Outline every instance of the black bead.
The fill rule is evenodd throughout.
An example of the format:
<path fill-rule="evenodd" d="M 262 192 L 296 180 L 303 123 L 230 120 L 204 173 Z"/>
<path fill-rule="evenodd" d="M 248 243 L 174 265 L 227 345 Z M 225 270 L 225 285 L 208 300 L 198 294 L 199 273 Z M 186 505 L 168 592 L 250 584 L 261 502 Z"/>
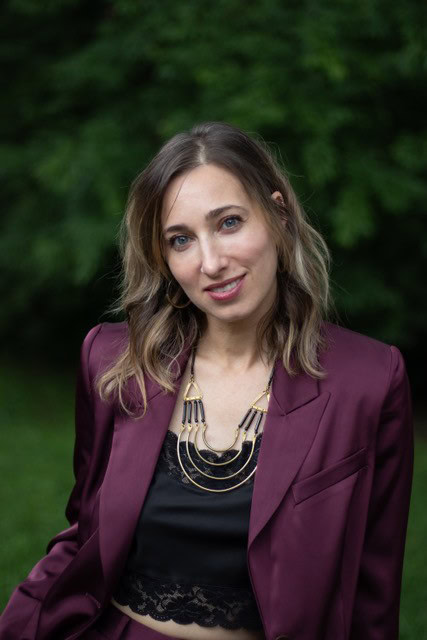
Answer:
<path fill-rule="evenodd" d="M 239 428 L 241 428 L 252 411 L 252 408 L 250 408 L 245 415 L 243 419 L 240 423 L 238 427 Z"/>
<path fill-rule="evenodd" d="M 186 419 L 187 407 L 187 401 L 184 401 L 183 406 L 182 423 L 183 424 L 185 424 Z"/>
<path fill-rule="evenodd" d="M 205 423 L 205 418 L 204 407 L 201 399 L 199 399 L 198 402 L 201 414 L 201 418 L 203 423 Z"/>
<path fill-rule="evenodd" d="M 256 423 L 255 430 L 255 434 L 259 433 L 258 432 L 259 427 L 263 416 L 263 412 L 259 412 L 259 415 Z"/>
<path fill-rule="evenodd" d="M 245 427 L 244 430 L 247 432 L 251 425 L 256 414 L 256 410 L 253 410 L 253 412 L 249 420 L 249 421 Z"/>

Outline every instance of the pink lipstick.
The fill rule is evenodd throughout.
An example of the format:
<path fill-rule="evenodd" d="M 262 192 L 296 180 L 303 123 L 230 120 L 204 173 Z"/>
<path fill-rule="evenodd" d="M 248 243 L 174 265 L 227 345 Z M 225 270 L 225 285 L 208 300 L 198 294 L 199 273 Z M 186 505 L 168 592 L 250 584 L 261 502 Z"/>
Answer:
<path fill-rule="evenodd" d="M 227 290 L 221 291 L 216 291 L 209 289 L 206 290 L 212 299 L 220 301 L 230 300 L 235 298 L 239 293 L 243 285 L 245 275 L 223 287 Z"/>

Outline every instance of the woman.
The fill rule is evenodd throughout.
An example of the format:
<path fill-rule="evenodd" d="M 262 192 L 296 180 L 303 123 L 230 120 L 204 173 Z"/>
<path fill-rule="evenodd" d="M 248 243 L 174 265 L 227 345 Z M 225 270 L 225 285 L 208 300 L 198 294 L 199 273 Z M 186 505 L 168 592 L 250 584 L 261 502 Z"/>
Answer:
<path fill-rule="evenodd" d="M 71 526 L 50 541 L 46 555 L 14 592 L 0 622 L 0 640 L 147 639 L 249 640 L 289 638 L 301 640 L 393 640 L 398 638 L 400 589 L 413 468 L 413 437 L 410 392 L 403 359 L 398 349 L 328 322 L 328 251 L 322 238 L 307 221 L 289 183 L 264 144 L 227 124 L 212 122 L 172 137 L 135 181 L 130 192 L 123 235 L 124 280 L 119 308 L 126 312 L 127 322 L 97 324 L 84 339 L 77 385 L 75 467 L 76 483 L 65 511 Z"/>

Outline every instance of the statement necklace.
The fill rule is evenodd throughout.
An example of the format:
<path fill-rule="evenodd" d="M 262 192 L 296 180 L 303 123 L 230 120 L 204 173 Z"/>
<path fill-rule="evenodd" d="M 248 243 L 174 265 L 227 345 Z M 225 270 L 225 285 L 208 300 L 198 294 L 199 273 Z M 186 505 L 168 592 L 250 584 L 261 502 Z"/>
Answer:
<path fill-rule="evenodd" d="M 190 374 L 190 378 L 184 393 L 181 429 L 177 441 L 177 456 L 181 469 L 190 482 L 199 488 L 211 492 L 223 492 L 232 490 L 240 486 L 252 477 L 256 470 L 257 466 L 241 481 L 231 487 L 218 489 L 209 488 L 198 483 L 191 477 L 185 468 L 181 458 L 180 445 L 185 430 L 188 436 L 184 438 L 187 457 L 188 461 L 198 473 L 210 479 L 220 481 L 228 480 L 241 473 L 248 465 L 253 455 L 257 436 L 261 425 L 262 419 L 268 410 L 257 405 L 258 401 L 265 395 L 268 403 L 270 398 L 270 390 L 274 371 L 273 367 L 267 386 L 255 399 L 235 431 L 234 441 L 230 446 L 224 449 L 214 449 L 207 440 L 207 424 L 205 418 L 205 413 L 202 399 L 203 395 L 195 380 L 194 373 L 194 365 L 196 349 L 194 347 L 192 355 Z M 197 455 L 203 462 L 214 467 L 222 467 L 235 461 L 242 455 L 243 445 L 247 438 L 248 432 L 252 424 L 254 424 L 250 453 L 247 459 L 237 471 L 229 475 L 215 476 L 202 471 L 197 465 L 190 454 L 189 445 L 192 431 L 194 435 L 192 444 Z M 200 417 L 203 442 L 209 450 L 218 454 L 228 451 L 237 443 L 240 433 L 242 433 L 240 448 L 236 455 L 224 462 L 213 462 L 204 458 L 198 448 L 199 418 Z M 190 395 L 190 391 L 193 386 L 193 395 Z M 194 415 L 194 425 L 192 419 Z"/>

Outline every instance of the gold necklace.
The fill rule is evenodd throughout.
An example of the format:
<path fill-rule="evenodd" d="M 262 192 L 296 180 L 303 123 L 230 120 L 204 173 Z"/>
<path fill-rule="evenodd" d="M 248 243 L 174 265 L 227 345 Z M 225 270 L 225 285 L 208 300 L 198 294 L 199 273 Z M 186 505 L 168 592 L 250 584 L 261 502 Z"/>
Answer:
<path fill-rule="evenodd" d="M 209 492 L 225 492 L 237 488 L 249 480 L 255 473 L 257 466 L 243 480 L 228 488 L 214 489 L 201 485 L 192 478 L 185 468 L 181 458 L 180 445 L 183 434 L 187 431 L 187 438 L 183 440 L 186 450 L 187 458 L 195 470 L 202 475 L 212 480 L 223 481 L 234 477 L 242 472 L 248 465 L 253 455 L 257 436 L 259 432 L 262 419 L 268 410 L 261 407 L 256 403 L 265 395 L 269 404 L 270 391 L 274 370 L 274 365 L 266 388 L 259 394 L 253 402 L 235 431 L 234 441 L 225 449 L 216 449 L 210 445 L 206 437 L 207 425 L 205 418 L 205 413 L 202 399 L 203 395 L 195 380 L 194 373 L 194 365 L 196 349 L 194 347 L 193 351 L 190 372 L 190 378 L 184 393 L 182 422 L 177 441 L 177 456 L 181 469 L 189 481 L 199 488 Z M 219 476 L 211 475 L 201 470 L 191 456 L 188 444 L 193 444 L 195 452 L 204 463 L 217 467 L 223 466 L 234 462 L 242 453 L 249 429 L 256 419 L 250 452 L 247 459 L 237 471 L 229 475 Z M 210 451 L 217 453 L 225 453 L 234 447 L 241 432 L 242 436 L 240 449 L 235 456 L 223 462 L 212 462 L 201 455 L 197 442 L 199 430 L 199 414 L 201 420 L 203 441 Z M 194 390 L 192 396 L 189 392 L 192 386 Z M 194 431 L 194 438 L 192 443 L 190 437 Z M 192 420 L 194 414 L 194 425 Z"/>

